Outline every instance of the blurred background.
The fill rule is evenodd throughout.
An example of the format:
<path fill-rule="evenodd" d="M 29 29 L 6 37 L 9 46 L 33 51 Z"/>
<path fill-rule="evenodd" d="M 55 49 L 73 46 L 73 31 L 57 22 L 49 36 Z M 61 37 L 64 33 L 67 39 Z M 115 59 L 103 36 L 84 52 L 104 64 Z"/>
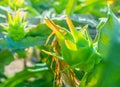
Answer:
<path fill-rule="evenodd" d="M 0 24 L 6 26 L 8 26 L 11 30 L 13 27 L 9 27 L 11 25 L 8 19 L 9 19 L 8 14 L 15 15 L 18 10 L 20 10 L 20 19 L 24 16 L 27 23 L 23 28 L 27 30 L 24 31 L 27 32 L 23 38 L 19 41 L 15 41 L 5 34 L 4 33 L 5 30 L 4 27 L 0 26 L 0 87 L 68 87 L 63 84 L 63 85 L 56 86 L 56 83 L 61 84 L 60 79 L 55 80 L 57 79 L 55 77 L 56 73 L 58 76 L 59 70 L 58 72 L 54 70 L 55 67 L 54 62 L 51 70 L 51 62 L 53 62 L 52 58 L 52 57 L 42 52 L 41 53 L 41 49 L 50 50 L 51 43 L 53 39 L 52 37 L 49 41 L 47 46 L 45 44 L 48 37 L 51 33 L 51 31 L 45 24 L 45 18 L 49 18 L 55 22 L 57 24 L 68 29 L 68 27 L 65 20 L 66 15 L 68 15 L 71 19 L 76 28 L 76 29 L 80 30 L 84 25 L 88 24 L 89 26 L 89 31 L 92 38 L 93 39 L 94 39 L 97 31 L 96 30 L 98 24 L 105 21 L 107 17 L 107 5 L 109 4 L 111 8 L 118 18 L 120 17 L 120 0 L 0 0 Z M 77 78 L 75 79 L 80 80 L 84 72 L 80 72 L 76 70 L 75 74 Z M 20 26 L 16 26 L 13 22 L 14 29 L 19 27 Z M 16 31 L 11 32 L 15 37 Z M 11 31 L 7 31 L 8 34 Z M 18 33 L 18 35 L 23 35 Z M 14 18 L 15 17 L 11 18 L 13 20 Z M 69 82 L 70 78 L 69 81 L 67 78 L 68 82 Z M 20 25 L 19 22 L 18 25 Z"/>

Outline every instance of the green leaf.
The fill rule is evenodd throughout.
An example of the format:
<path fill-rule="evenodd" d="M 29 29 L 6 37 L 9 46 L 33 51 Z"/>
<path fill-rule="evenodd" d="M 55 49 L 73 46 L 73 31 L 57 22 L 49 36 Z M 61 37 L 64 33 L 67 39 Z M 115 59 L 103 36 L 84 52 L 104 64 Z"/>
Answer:
<path fill-rule="evenodd" d="M 77 0 L 68 0 L 68 3 L 66 7 L 66 14 L 70 15 L 71 14 L 74 12 L 74 9 L 77 2 Z"/>
<path fill-rule="evenodd" d="M 103 8 L 105 9 L 104 7 L 106 6 L 106 3 L 107 1 L 104 0 L 92 0 L 92 1 L 89 1 L 89 0 L 84 0 L 84 1 L 81 1 L 81 4 L 79 4 L 75 7 L 75 11 L 73 11 L 77 13 L 91 14 L 98 17 L 105 16 L 105 11 L 100 11 L 101 9 L 103 9 Z M 96 8 L 95 10 L 94 8 Z M 99 11 L 99 12 L 98 12 Z"/>
<path fill-rule="evenodd" d="M 12 53 L 8 50 L 3 50 L 1 51 L 0 52 L 0 73 L 4 73 L 4 69 L 5 65 L 7 65 L 13 61 L 14 59 Z"/>
<path fill-rule="evenodd" d="M 46 42 L 47 37 L 27 37 L 19 41 L 15 41 L 10 38 L 5 39 L 1 38 L 3 39 L 0 39 L 0 48 L 3 49 L 13 49 L 11 50 L 18 49 L 22 49 L 27 48 L 31 46 L 41 46 L 45 44 Z"/>
<path fill-rule="evenodd" d="M 86 87 L 119 87 L 120 85 L 120 56 L 120 28 L 119 30 L 120 25 L 120 21 L 118 19 L 110 9 L 109 8 L 108 18 L 107 22 L 104 25 L 100 30 L 98 45 L 98 50 L 101 55 L 102 59 L 101 63 L 98 65 L 96 67 L 93 71 L 93 73 L 89 76 L 87 80 L 87 84 Z M 82 87 L 81 85 L 80 87 Z"/>
<path fill-rule="evenodd" d="M 38 24 L 37 27 L 30 29 L 26 36 L 30 36 L 34 37 L 39 36 L 44 37 L 42 36 L 47 37 L 51 32 L 50 28 L 49 30 L 48 27 L 46 25 L 41 23 L 42 24 Z M 32 21 L 34 19 L 29 20 Z M 36 21 L 35 18 L 34 20 Z M 46 33 L 46 31 L 47 31 L 47 32 Z"/>
<path fill-rule="evenodd" d="M 8 44 L 6 40 L 4 38 L 0 38 L 0 49 L 8 49 Z"/>
<path fill-rule="evenodd" d="M 35 66 L 27 68 L 24 70 L 20 72 L 19 72 L 14 76 L 9 78 L 1 84 L 2 86 L 3 87 L 9 87 L 7 86 L 11 87 L 15 87 L 19 84 L 24 83 L 24 81 L 26 81 L 30 78 L 34 78 L 39 79 L 37 78 L 45 80 L 43 83 L 39 84 L 39 85 L 43 86 L 41 85 L 45 86 L 49 85 L 46 83 L 48 83 L 53 80 L 51 80 L 52 76 L 52 75 L 48 68 L 49 67 L 45 64 L 36 64 Z"/>
<path fill-rule="evenodd" d="M 60 14 L 61 13 L 63 12 L 68 2 L 68 0 L 61 0 L 57 1 L 59 0 L 56 1 L 54 0 L 52 6 L 55 10 L 56 12 Z M 59 4 L 56 4 L 57 3 Z"/>

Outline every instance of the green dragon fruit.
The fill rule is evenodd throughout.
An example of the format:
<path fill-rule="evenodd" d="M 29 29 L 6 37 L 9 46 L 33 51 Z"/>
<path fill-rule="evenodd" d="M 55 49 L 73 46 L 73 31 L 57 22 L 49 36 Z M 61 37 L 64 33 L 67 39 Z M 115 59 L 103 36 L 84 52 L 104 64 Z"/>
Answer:
<path fill-rule="evenodd" d="M 22 14 L 26 14 L 25 13 L 19 10 L 17 11 L 16 11 L 14 15 L 12 15 L 8 13 L 8 25 L 6 26 L 2 24 L 1 25 L 5 31 L 4 34 L 8 35 L 6 36 L 16 41 L 19 40 L 23 39 L 26 33 L 26 30 L 28 29 L 25 28 L 27 23 L 25 19 L 25 15 Z"/>
<path fill-rule="evenodd" d="M 57 38 L 58 42 L 60 46 L 60 49 L 61 55 L 64 61 L 70 65 L 70 66 L 74 66 L 79 68 L 87 72 L 91 71 L 92 68 L 93 70 L 94 65 L 98 63 L 100 60 L 100 55 L 99 55 L 94 47 L 92 40 L 89 34 L 87 29 L 87 25 L 82 29 L 79 31 L 76 30 L 72 23 L 72 22 L 68 16 L 66 18 L 67 23 L 69 27 L 70 31 L 57 25 L 52 21 L 50 19 L 46 19 L 46 23 L 49 28 L 54 32 Z M 64 30 L 64 34 L 63 32 Z"/>

